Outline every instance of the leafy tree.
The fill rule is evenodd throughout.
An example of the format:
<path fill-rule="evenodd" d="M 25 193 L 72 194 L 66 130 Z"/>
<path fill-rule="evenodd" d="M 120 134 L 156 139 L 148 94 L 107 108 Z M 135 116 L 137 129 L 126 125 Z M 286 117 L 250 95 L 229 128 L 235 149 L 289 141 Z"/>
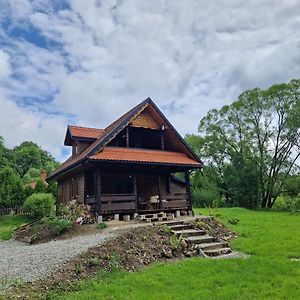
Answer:
<path fill-rule="evenodd" d="M 236 156 L 244 164 L 244 168 L 238 169 L 242 173 L 250 168 L 250 161 L 258 182 L 258 197 L 261 207 L 272 207 L 278 196 L 283 191 L 284 183 L 291 172 L 296 172 L 299 167 L 297 163 L 300 155 L 300 99 L 300 80 L 293 80 L 289 83 L 275 85 L 266 90 L 255 89 L 242 93 L 237 101 L 218 110 L 213 109 L 200 121 L 199 130 L 201 137 L 199 136 L 202 146 L 200 153 L 201 157 L 205 159 L 207 163 L 215 166 L 225 191 L 229 191 L 232 180 L 225 180 L 224 171 L 230 174 L 227 164 L 233 164 L 233 168 L 237 167 L 235 163 Z M 256 185 L 253 185 L 252 195 L 256 194 Z"/>
<path fill-rule="evenodd" d="M 37 178 L 39 179 L 36 179 L 36 183 L 34 191 L 36 193 L 45 193 L 47 192 L 47 188 L 45 184 L 41 178 Z"/>
<path fill-rule="evenodd" d="M 54 163 L 55 161 L 53 157 L 46 151 L 42 150 L 38 145 L 32 142 L 27 142 L 22 143 L 18 146 L 13 149 L 14 160 L 16 169 L 20 176 L 24 176 L 31 168 L 41 169 L 49 163 Z"/>
<path fill-rule="evenodd" d="M 284 193 L 288 195 L 288 196 L 295 197 L 296 197 L 298 194 L 300 198 L 300 175 L 293 175 L 286 179 L 286 180 L 284 184 Z"/>
<path fill-rule="evenodd" d="M 214 206 L 214 205 L 219 203 L 220 197 L 219 189 L 218 188 L 213 181 L 209 179 L 209 177 L 204 175 L 201 171 L 197 171 L 192 178 L 192 187 L 191 191 L 192 193 L 192 198 L 195 206 L 199 207 L 210 206 Z"/>
<path fill-rule="evenodd" d="M 24 202 L 25 199 L 25 195 L 22 182 L 19 176 L 15 174 L 11 168 L 9 167 L 5 167 L 0 170 L 0 206 L 8 206 L 16 204 L 20 204 Z"/>
<path fill-rule="evenodd" d="M 224 170 L 224 179 L 228 188 L 229 199 L 228 203 L 232 206 L 240 206 L 248 208 L 253 208 L 257 207 L 259 198 L 259 184 L 257 174 L 256 165 L 250 160 L 246 160 L 240 155 L 236 155 L 232 160 L 231 164 L 227 165 Z"/>

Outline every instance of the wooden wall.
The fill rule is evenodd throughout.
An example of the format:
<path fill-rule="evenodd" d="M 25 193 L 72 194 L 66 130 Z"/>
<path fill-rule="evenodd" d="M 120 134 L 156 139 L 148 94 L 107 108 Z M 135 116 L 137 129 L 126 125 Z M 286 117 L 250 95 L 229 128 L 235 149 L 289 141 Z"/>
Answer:
<path fill-rule="evenodd" d="M 66 204 L 68 202 L 74 199 L 75 201 L 75 199 L 80 203 L 84 203 L 84 173 L 79 173 L 65 180 L 62 180 L 58 181 L 58 183 L 57 189 L 58 189 L 57 195 L 57 199 L 59 204 L 62 203 Z M 78 182 L 78 195 L 76 198 L 72 198 L 72 179 L 73 179 Z"/>
<path fill-rule="evenodd" d="M 157 121 L 155 119 L 150 113 L 147 109 L 146 109 L 131 122 L 131 126 L 134 127 L 138 127 L 154 129 L 159 129 L 161 128 L 161 124 Z"/>

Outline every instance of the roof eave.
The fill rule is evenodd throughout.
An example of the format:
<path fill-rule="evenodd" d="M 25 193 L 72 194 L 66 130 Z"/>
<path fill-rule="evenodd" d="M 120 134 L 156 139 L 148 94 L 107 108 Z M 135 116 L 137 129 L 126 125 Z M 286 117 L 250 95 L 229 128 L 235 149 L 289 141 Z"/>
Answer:
<path fill-rule="evenodd" d="M 108 163 L 118 163 L 131 164 L 135 164 L 140 165 L 138 164 L 147 165 L 168 166 L 184 167 L 188 167 L 192 169 L 201 169 L 203 166 L 201 164 L 197 165 L 193 164 L 172 163 L 160 162 L 150 162 L 136 161 L 118 160 L 114 160 L 96 159 L 88 158 L 89 163 L 90 162 L 103 163 L 101 162 Z"/>

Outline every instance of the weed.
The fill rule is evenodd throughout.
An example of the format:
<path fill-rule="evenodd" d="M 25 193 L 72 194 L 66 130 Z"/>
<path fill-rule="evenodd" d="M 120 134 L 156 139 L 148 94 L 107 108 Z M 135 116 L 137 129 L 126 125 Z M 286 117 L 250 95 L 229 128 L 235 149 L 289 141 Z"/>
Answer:
<path fill-rule="evenodd" d="M 182 236 L 181 235 L 178 237 L 177 238 L 176 234 L 175 234 L 171 236 L 170 241 L 170 245 L 172 250 L 177 250 L 182 240 Z"/>
<path fill-rule="evenodd" d="M 166 225 L 164 225 L 162 229 L 164 233 L 169 234 L 171 233 L 171 228 Z"/>
<path fill-rule="evenodd" d="M 113 254 L 112 255 L 108 255 L 108 266 L 110 271 L 113 272 L 120 271 L 121 267 L 120 263 L 120 259 L 117 255 Z"/>
<path fill-rule="evenodd" d="M 104 229 L 108 227 L 107 223 L 103 222 L 97 224 L 97 229 L 101 230 Z"/>
<path fill-rule="evenodd" d="M 91 267 L 95 267 L 99 265 L 99 259 L 95 257 L 91 258 L 88 262 L 88 265 Z"/>
<path fill-rule="evenodd" d="M 78 261 L 75 265 L 75 272 L 77 275 L 81 274 L 84 270 L 84 269 L 81 263 L 79 262 Z"/>

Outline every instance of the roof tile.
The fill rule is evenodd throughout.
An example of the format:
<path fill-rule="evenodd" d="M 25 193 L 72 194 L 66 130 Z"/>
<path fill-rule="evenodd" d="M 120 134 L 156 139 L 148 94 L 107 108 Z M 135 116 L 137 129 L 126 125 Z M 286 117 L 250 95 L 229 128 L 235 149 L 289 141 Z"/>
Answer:
<path fill-rule="evenodd" d="M 71 131 L 72 136 L 76 137 L 97 139 L 104 130 L 103 129 L 95 128 L 84 127 L 71 125 L 69 127 Z"/>
<path fill-rule="evenodd" d="M 197 166 L 201 166 L 200 163 L 190 158 L 184 153 L 167 151 L 157 150 L 140 149 L 134 148 L 109 147 L 105 147 L 102 151 L 90 157 L 93 160 L 106 160 L 111 161 L 134 162 L 156 163 L 167 164 L 190 165 Z"/>

